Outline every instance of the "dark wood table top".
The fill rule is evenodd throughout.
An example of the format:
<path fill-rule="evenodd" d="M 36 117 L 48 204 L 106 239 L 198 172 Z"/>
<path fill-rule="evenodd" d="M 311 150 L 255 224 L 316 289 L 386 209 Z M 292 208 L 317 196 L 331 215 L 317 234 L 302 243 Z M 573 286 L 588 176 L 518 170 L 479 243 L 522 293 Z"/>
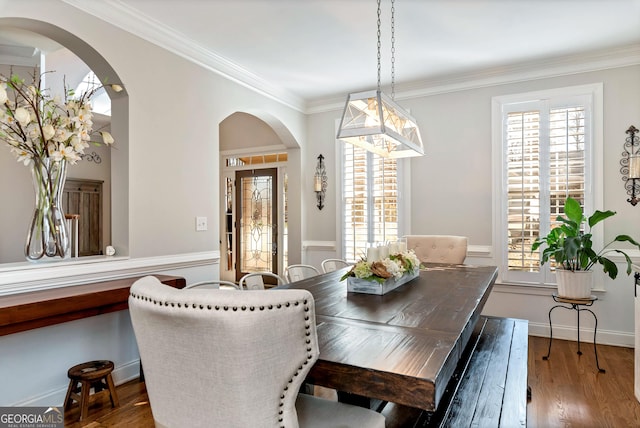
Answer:
<path fill-rule="evenodd" d="M 277 288 L 300 288 L 309 290 L 313 294 L 315 302 L 320 356 L 307 378 L 310 383 L 336 389 L 345 392 L 383 400 L 431 411 L 436 409 L 485 304 L 497 275 L 497 268 L 490 266 L 461 266 L 428 264 L 416 279 L 382 296 L 347 292 L 346 282 L 339 282 L 346 269 L 295 282 Z"/>

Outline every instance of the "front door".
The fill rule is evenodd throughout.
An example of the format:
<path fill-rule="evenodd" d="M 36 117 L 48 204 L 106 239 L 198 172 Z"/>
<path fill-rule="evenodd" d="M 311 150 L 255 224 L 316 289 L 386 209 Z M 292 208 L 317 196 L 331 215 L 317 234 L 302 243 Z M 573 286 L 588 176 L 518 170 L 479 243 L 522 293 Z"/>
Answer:
<path fill-rule="evenodd" d="M 237 207 L 236 240 L 238 251 L 236 251 L 236 279 L 238 280 L 247 273 L 254 272 L 266 272 L 278 273 L 277 201 L 277 168 L 272 168 L 255 170 L 236 171 L 236 195 Z"/>

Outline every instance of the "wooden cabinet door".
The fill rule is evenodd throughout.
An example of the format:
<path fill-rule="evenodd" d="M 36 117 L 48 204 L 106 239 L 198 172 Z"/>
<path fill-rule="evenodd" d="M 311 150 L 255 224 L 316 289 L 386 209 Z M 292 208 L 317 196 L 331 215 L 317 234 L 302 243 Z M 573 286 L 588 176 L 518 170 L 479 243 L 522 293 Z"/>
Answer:
<path fill-rule="evenodd" d="M 102 230 L 102 181 L 82 179 L 67 179 L 63 195 L 63 209 L 66 214 L 79 214 L 78 238 L 79 246 L 79 256 L 103 255 Z"/>

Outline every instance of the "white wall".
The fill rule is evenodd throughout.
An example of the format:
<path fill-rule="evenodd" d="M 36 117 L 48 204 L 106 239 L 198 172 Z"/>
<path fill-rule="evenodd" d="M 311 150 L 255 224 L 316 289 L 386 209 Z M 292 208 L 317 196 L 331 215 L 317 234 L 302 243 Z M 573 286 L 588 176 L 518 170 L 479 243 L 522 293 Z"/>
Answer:
<path fill-rule="evenodd" d="M 0 263 L 20 261 L 24 260 L 24 245 L 35 202 L 35 195 L 29 166 L 25 167 L 22 163 L 18 163 L 6 144 L 0 142 L 0 195 L 3 201 L 3 207 L 11 206 L 11 209 L 0 209 Z M 32 67 L 9 66 L 2 64 L 0 68 L 0 73 L 8 77 L 13 69 L 14 74 L 25 76 L 25 80 L 29 81 L 34 71 Z M 22 242 L 22 245 L 16 245 L 16 242 Z"/>
<path fill-rule="evenodd" d="M 219 169 L 218 124 L 235 111 L 267 112 L 281 123 L 298 142 L 305 144 L 305 120 L 301 113 L 227 80 L 222 77 L 57 0 L 2 1 L 0 17 L 28 18 L 47 22 L 69 31 L 89 44 L 101 54 L 121 77 L 129 96 L 128 200 L 129 208 L 128 251 L 132 260 L 168 256 L 217 252 L 219 247 Z M 137 375 L 137 354 L 126 311 L 8 336 L 0 337 L 0 405 L 61 405 L 68 380 L 65 373 L 73 365 L 91 358 L 111 358 L 116 364 L 116 380 L 121 381 Z M 188 282 L 218 276 L 217 262 L 204 266 L 163 271 L 185 276 Z M 195 232 L 195 216 L 207 216 L 209 232 Z M 112 198 L 122 197 L 114 193 Z"/>
<path fill-rule="evenodd" d="M 636 65 L 567 75 L 560 77 L 544 78 L 456 91 L 446 91 L 433 95 L 399 100 L 400 104 L 411 111 L 420 126 L 427 156 L 411 160 L 411 216 L 410 232 L 416 234 L 456 234 L 468 236 L 471 249 L 482 249 L 466 261 L 471 263 L 496 265 L 492 228 L 493 212 L 491 121 L 491 98 L 495 96 L 600 82 L 604 83 L 604 208 L 617 211 L 617 215 L 604 223 L 605 242 L 624 232 L 640 240 L 640 208 L 629 205 L 619 170 L 626 130 L 632 124 L 638 127 L 640 120 L 640 66 Z M 598 342 L 633 346 L 633 280 L 622 272 L 615 281 L 601 278 L 606 292 L 595 292 L 599 299 L 592 308 L 598 317 Z M 531 334 L 548 335 L 548 311 L 554 303 L 550 296 L 553 289 L 541 287 L 521 287 L 497 285 L 485 308 L 487 314 L 529 319 Z M 311 115 L 309 119 L 309 142 L 304 160 L 309 171 L 314 164 L 314 156 L 320 151 L 326 156 L 328 168 L 335 166 L 334 134 L 335 122 L 342 112 L 337 108 L 330 111 Z M 326 211 L 309 210 L 305 231 L 305 242 L 330 240 L 339 224 L 334 214 L 337 206 L 334 193 L 337 183 L 330 178 Z M 575 312 L 557 310 L 553 313 L 555 337 L 575 338 Z M 585 313 L 581 317 L 582 339 L 592 340 L 593 322 L 589 314 Z M 325 249 L 311 247 L 306 256 L 308 260 L 316 260 L 328 253 Z M 311 198 L 311 191 L 302 195 Z"/>

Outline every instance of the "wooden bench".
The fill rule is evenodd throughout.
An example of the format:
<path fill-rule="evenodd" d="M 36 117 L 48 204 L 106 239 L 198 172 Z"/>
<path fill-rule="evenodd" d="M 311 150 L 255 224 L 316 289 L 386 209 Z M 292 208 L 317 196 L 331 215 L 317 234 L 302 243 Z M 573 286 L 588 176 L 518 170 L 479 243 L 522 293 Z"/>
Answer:
<path fill-rule="evenodd" d="M 404 427 L 508 427 L 526 427 L 526 408 L 528 396 L 527 378 L 528 322 L 524 320 L 490 317 L 481 317 L 457 368 L 448 385 L 438 410 L 432 413 L 409 407 L 388 403 L 382 412 L 387 419 L 387 428 Z"/>

